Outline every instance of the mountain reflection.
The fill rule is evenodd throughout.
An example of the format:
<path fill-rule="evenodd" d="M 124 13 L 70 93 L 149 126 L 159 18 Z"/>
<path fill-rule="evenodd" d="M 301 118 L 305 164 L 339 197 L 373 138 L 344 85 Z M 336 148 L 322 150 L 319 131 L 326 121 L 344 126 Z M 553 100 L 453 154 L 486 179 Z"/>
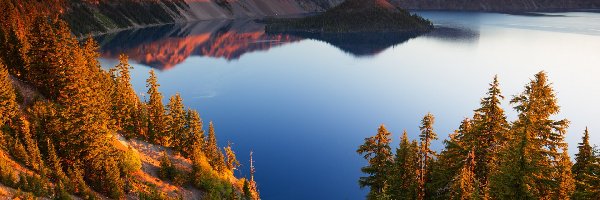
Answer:
<path fill-rule="evenodd" d="M 242 21 L 207 21 L 195 23 L 166 25 L 125 31 L 99 36 L 95 38 L 99 43 L 102 57 L 116 59 L 122 53 L 127 54 L 129 58 L 141 64 L 162 70 L 171 69 L 191 56 L 197 56 L 219 58 L 223 58 L 227 60 L 235 60 L 247 53 L 258 51 L 265 51 L 277 46 L 306 39 L 313 39 L 328 43 L 356 57 L 369 56 L 375 55 L 390 47 L 398 45 L 418 36 L 414 34 L 384 33 L 358 33 L 336 34 L 302 33 L 266 33 L 263 25 L 250 20 Z M 440 28 L 424 36 L 447 40 L 475 41 L 478 37 L 478 33 L 466 30 L 447 28 Z"/>
<path fill-rule="evenodd" d="M 122 53 L 126 54 L 132 59 L 139 63 L 161 70 L 166 70 L 172 68 L 186 59 L 191 56 L 201 56 L 219 58 L 223 58 L 227 60 L 235 60 L 240 58 L 244 54 L 255 51 L 267 50 L 273 47 L 287 43 L 301 40 L 301 38 L 283 34 L 273 35 L 266 34 L 264 31 L 264 26 L 250 21 L 209 21 L 190 24 L 179 24 L 139 29 L 100 36 L 96 38 L 100 45 L 101 53 L 103 57 L 112 58 L 117 58 Z"/>

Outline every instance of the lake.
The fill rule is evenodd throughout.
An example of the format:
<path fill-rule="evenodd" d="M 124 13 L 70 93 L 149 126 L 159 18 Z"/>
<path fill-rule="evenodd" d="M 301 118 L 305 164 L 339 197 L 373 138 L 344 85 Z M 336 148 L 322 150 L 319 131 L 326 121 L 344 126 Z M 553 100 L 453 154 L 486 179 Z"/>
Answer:
<path fill-rule="evenodd" d="M 161 90 L 166 97 L 180 93 L 186 105 L 198 110 L 205 123 L 213 120 L 219 143 L 224 146 L 231 141 L 242 165 L 239 175 L 249 176 L 248 157 L 251 150 L 254 154 L 258 186 L 263 199 L 364 199 L 368 189 L 360 189 L 357 182 L 366 161 L 355 152 L 365 138 L 375 134 L 378 127 L 382 122 L 393 134 L 394 149 L 403 130 L 407 130 L 411 139 L 417 139 L 420 119 L 429 111 L 437 117 L 435 127 L 440 139 L 432 144 L 438 151 L 443 148 L 443 140 L 458 127 L 463 118 L 472 116 L 494 75 L 498 75 L 503 93 L 507 98 L 502 103 L 511 121 L 517 117 L 509 102 L 510 97 L 521 92 L 534 74 L 542 70 L 547 71 L 563 110 L 555 119 L 567 118 L 572 121 L 567 138 L 572 156 L 577 150 L 576 146 L 586 126 L 590 129 L 592 142 L 600 145 L 600 17 L 600 13 L 582 12 L 516 15 L 472 12 L 418 12 L 423 16 L 432 20 L 437 27 L 435 31 L 421 36 L 357 35 L 343 36 L 270 34 L 264 33 L 264 26 L 253 21 L 210 21 L 186 24 L 176 24 L 125 31 L 97 37 L 101 47 L 103 67 L 110 67 L 116 65 L 120 52 L 129 55 L 133 66 L 132 81 L 136 91 L 141 94 L 146 92 L 145 83 L 149 70 L 157 70 Z"/>

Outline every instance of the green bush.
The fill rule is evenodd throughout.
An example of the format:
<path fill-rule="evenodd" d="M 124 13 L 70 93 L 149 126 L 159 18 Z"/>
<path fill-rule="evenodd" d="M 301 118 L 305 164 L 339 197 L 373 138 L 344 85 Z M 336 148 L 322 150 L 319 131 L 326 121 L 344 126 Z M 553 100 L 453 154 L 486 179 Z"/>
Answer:
<path fill-rule="evenodd" d="M 141 169 L 142 165 L 139 155 L 133 148 L 129 147 L 129 149 L 122 154 L 122 156 L 120 164 L 121 169 L 124 174 L 128 174 L 132 173 Z"/>

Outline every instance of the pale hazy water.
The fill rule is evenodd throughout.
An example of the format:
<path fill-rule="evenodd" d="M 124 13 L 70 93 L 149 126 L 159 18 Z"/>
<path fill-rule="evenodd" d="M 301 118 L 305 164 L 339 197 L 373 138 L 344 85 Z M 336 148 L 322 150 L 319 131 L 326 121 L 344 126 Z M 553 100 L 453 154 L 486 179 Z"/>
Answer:
<path fill-rule="evenodd" d="M 375 134 L 379 124 L 384 123 L 393 135 L 394 149 L 402 130 L 406 129 L 413 140 L 417 138 L 420 119 L 429 111 L 437 117 L 435 127 L 441 139 L 433 143 L 437 151 L 443 147 L 442 142 L 456 128 L 464 117 L 470 117 L 484 95 L 493 76 L 499 75 L 503 94 L 507 97 L 503 105 L 511 121 L 517 116 L 508 102 L 512 95 L 520 93 L 534 74 L 542 70 L 546 71 L 556 91 L 562 111 L 555 119 L 567 118 L 572 121 L 567 137 L 570 153 L 574 154 L 584 128 L 589 127 L 593 144 L 600 144 L 600 31 L 600 13 L 557 13 L 564 16 L 524 16 L 486 13 L 422 12 L 423 16 L 432 19 L 437 26 L 451 27 L 451 33 L 432 34 L 415 38 L 372 55 L 356 55 L 344 52 L 332 45 L 316 40 L 303 40 L 241 55 L 239 59 L 230 60 L 205 56 L 191 56 L 171 69 L 157 72 L 165 99 L 179 91 L 186 105 L 199 110 L 204 121 L 214 121 L 219 142 L 222 146 L 231 141 L 243 165 L 241 174 L 248 175 L 248 154 L 251 149 L 255 152 L 258 185 L 263 199 L 363 199 L 367 189 L 360 190 L 357 182 L 361 167 L 367 164 L 355 151 L 364 138 Z M 145 83 L 150 67 L 134 63 L 133 84 L 137 92 L 146 92 Z M 115 58 L 108 57 L 102 60 L 105 66 L 115 65 Z"/>

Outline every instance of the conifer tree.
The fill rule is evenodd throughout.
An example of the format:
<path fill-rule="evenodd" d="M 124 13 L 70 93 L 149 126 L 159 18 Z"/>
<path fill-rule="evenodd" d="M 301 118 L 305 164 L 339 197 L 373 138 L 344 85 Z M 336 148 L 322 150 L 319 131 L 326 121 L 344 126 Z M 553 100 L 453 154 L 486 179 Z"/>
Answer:
<path fill-rule="evenodd" d="M 224 156 L 222 152 L 218 146 L 214 128 L 212 121 L 209 124 L 209 132 L 208 139 L 205 146 L 204 150 L 205 154 L 207 157 L 211 166 L 216 170 L 220 172 L 221 172 L 225 169 L 225 165 Z"/>
<path fill-rule="evenodd" d="M 475 175 L 480 184 L 480 190 L 485 191 L 489 181 L 489 174 L 495 167 L 497 162 L 498 152 L 506 145 L 506 141 L 510 140 L 508 133 L 508 123 L 500 102 L 504 97 L 501 93 L 497 76 L 495 76 L 485 97 L 481 101 L 481 107 L 475 111 L 474 122 L 474 129 L 468 139 L 469 140 L 464 142 L 470 145 L 469 149 L 473 149 L 476 158 Z"/>
<path fill-rule="evenodd" d="M 418 164 L 419 159 L 418 154 L 418 146 L 416 141 L 410 142 L 407 135 L 407 131 L 404 131 L 401 140 L 399 147 L 396 151 L 393 167 L 393 172 L 391 176 L 390 197 L 393 199 L 399 200 L 403 199 L 408 200 L 417 199 L 418 190 L 418 179 L 417 172 L 419 167 Z"/>
<path fill-rule="evenodd" d="M 187 122 L 186 117 L 186 112 L 184 109 L 183 101 L 179 93 L 178 93 L 171 97 L 169 102 L 167 106 L 168 112 L 168 125 L 169 129 L 168 134 L 169 134 L 168 138 L 171 138 L 171 142 L 173 147 L 179 152 L 183 150 L 183 146 L 182 146 L 184 142 L 187 138 L 186 127 Z"/>
<path fill-rule="evenodd" d="M 492 198 L 505 199 L 555 199 L 562 195 L 559 186 L 569 178 L 563 177 L 564 167 L 557 164 L 568 159 L 568 154 L 563 153 L 567 145 L 564 141 L 564 136 L 569 123 L 566 119 L 560 120 L 554 120 L 549 118 L 560 111 L 553 89 L 548 81 L 545 72 L 539 72 L 535 77 L 525 88 L 523 93 L 514 97 L 511 102 L 519 113 L 518 118 L 514 123 L 511 130 L 515 138 L 510 140 L 509 146 L 502 155 L 497 173 L 491 182 L 490 190 Z M 569 194 L 573 191 L 565 191 L 564 194 Z"/>
<path fill-rule="evenodd" d="M 167 126 L 165 118 L 165 109 L 162 102 L 162 94 L 158 90 L 159 85 L 154 70 L 150 70 L 150 77 L 146 80 L 147 84 L 149 99 L 147 105 L 149 121 L 148 122 L 149 140 L 154 143 L 163 145 L 168 146 L 170 139 L 165 131 Z"/>
<path fill-rule="evenodd" d="M 419 172 L 419 190 L 418 199 L 425 199 L 426 189 L 425 184 L 428 179 L 427 175 L 430 159 L 435 156 L 435 152 L 430 149 L 430 145 L 431 141 L 437 139 L 437 135 L 434 131 L 433 127 L 434 121 L 434 117 L 430 112 L 423 117 L 420 128 L 421 132 L 419 136 L 420 138 L 420 160 L 419 165 L 420 163 Z"/>
<path fill-rule="evenodd" d="M 44 165 L 42 159 L 37 143 L 34 139 L 30 130 L 30 123 L 25 119 L 26 118 L 22 116 L 15 120 L 14 127 L 13 129 L 17 132 L 19 137 L 16 137 L 15 139 L 23 141 L 24 147 L 26 151 L 27 155 L 27 160 L 25 160 L 25 165 L 39 172 L 44 169 Z"/>
<path fill-rule="evenodd" d="M 232 172 L 237 169 L 240 165 L 240 164 L 236 157 L 235 153 L 232 148 L 230 142 L 228 142 L 228 146 L 225 148 L 227 163 L 226 162 L 227 169 L 231 171 Z"/>
<path fill-rule="evenodd" d="M 52 143 L 48 138 L 47 141 L 47 159 L 48 165 L 51 171 L 51 180 L 54 182 L 58 182 L 62 181 L 66 183 L 67 181 L 66 182 L 67 177 L 63 170 L 61 162 L 56 153 L 56 151 L 53 144 Z"/>
<path fill-rule="evenodd" d="M 475 172 L 476 160 L 474 151 L 470 151 L 462 167 L 455 177 L 452 182 L 451 189 L 451 199 L 464 200 L 468 200 L 483 199 L 480 192 L 479 187 L 479 183 L 476 177 Z"/>
<path fill-rule="evenodd" d="M 473 121 L 467 118 L 461 122 L 458 130 L 451 134 L 448 139 L 444 141 L 445 147 L 435 161 L 431 165 L 430 169 L 431 169 L 429 177 L 431 181 L 428 185 L 429 192 L 428 193 L 430 199 L 451 199 L 451 186 L 454 184 L 456 175 L 459 174 L 464 165 L 470 151 L 470 138 L 473 134 Z"/>
<path fill-rule="evenodd" d="M 117 125 L 126 137 L 134 137 L 137 135 L 136 130 L 138 115 L 138 107 L 140 103 L 138 98 L 131 84 L 130 68 L 132 69 L 128 62 L 128 57 L 125 55 L 119 55 L 119 64 L 115 68 L 114 81 L 115 85 L 113 95 L 113 109 L 112 118 L 116 119 Z"/>
<path fill-rule="evenodd" d="M 12 83 L 9 77 L 8 71 L 0 59 L 0 128 L 14 118 L 18 113 L 18 104 L 17 106 L 15 91 L 12 85 Z"/>
<path fill-rule="evenodd" d="M 183 148 L 184 155 L 191 155 L 193 152 L 193 148 L 196 143 L 201 147 L 204 145 L 205 139 L 203 127 L 203 123 L 198 112 L 194 110 L 188 109 L 186 113 L 186 126 L 187 128 L 185 132 L 182 136 L 183 140 L 181 145 Z"/>
<path fill-rule="evenodd" d="M 378 129 L 377 135 L 366 138 L 364 144 L 360 145 L 357 151 L 357 153 L 363 156 L 368 162 L 368 166 L 362 167 L 361 171 L 369 176 L 359 178 L 359 184 L 361 188 L 370 187 L 370 191 L 367 197 L 369 199 L 376 199 L 385 197 L 390 183 L 388 183 L 388 176 L 391 171 L 393 159 L 390 145 L 391 139 L 390 140 L 391 133 L 387 130 L 383 124 Z"/>
<path fill-rule="evenodd" d="M 598 196 L 595 195 L 600 194 L 600 191 L 598 191 L 598 185 L 600 180 L 600 176 L 598 166 L 598 158 L 594 154 L 593 149 L 589 142 L 589 132 L 586 127 L 582 140 L 578 147 L 579 151 L 575 156 L 575 163 L 572 167 L 572 173 L 575 180 L 575 185 L 576 187 L 574 192 L 572 198 L 576 200 L 585 199 L 591 199 Z"/>

